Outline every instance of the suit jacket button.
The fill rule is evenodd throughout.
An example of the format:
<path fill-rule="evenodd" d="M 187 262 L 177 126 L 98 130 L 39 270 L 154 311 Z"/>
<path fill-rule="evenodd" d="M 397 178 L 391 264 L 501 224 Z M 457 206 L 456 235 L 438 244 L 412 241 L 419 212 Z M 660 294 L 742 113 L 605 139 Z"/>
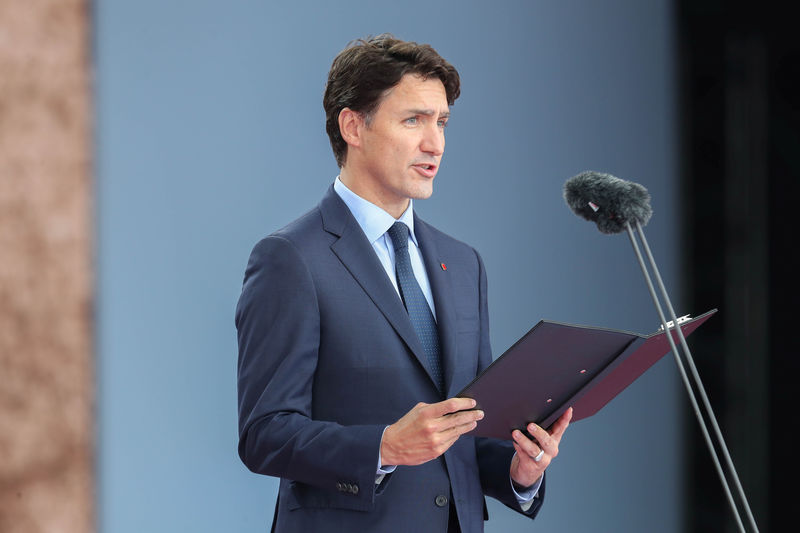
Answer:
<path fill-rule="evenodd" d="M 354 484 L 352 487 L 352 493 L 355 495 L 357 495 L 359 491 L 359 488 L 357 484 Z"/>
<path fill-rule="evenodd" d="M 338 491 L 344 491 L 344 487 L 342 482 L 337 482 L 336 487 Z"/>
<path fill-rule="evenodd" d="M 445 507 L 448 503 L 448 498 L 445 496 L 440 494 L 436 496 L 435 501 L 436 506 L 441 507 Z"/>

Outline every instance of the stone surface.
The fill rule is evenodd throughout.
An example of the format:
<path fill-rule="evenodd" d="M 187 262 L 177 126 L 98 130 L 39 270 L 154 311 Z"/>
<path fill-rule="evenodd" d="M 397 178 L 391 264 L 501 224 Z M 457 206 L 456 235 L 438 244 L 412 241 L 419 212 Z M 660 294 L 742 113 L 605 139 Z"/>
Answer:
<path fill-rule="evenodd" d="M 94 530 L 92 448 L 93 443 L 92 306 L 92 207 L 89 57 L 89 14 L 86 0 L 0 0 L 0 529 L 3 533 L 54 532 L 88 532 Z"/>

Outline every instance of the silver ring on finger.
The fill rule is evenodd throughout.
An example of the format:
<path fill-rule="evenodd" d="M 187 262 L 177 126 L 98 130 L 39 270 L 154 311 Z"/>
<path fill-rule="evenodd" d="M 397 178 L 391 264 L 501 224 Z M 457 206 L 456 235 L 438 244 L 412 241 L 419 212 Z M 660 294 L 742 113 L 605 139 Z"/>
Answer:
<path fill-rule="evenodd" d="M 544 455 L 544 451 L 543 450 L 539 450 L 541 451 L 534 457 L 532 457 L 533 461 L 538 463 L 539 462 L 541 461 Z"/>

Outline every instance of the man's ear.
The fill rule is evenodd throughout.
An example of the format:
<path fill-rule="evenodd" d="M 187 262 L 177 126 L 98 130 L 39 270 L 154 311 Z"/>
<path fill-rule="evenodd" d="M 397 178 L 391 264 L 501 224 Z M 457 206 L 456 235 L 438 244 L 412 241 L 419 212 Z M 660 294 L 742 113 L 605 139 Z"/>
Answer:
<path fill-rule="evenodd" d="M 346 143 L 351 146 L 358 147 L 361 145 L 361 129 L 365 126 L 362 114 L 346 107 L 341 110 L 338 117 L 338 122 L 341 136 Z"/>

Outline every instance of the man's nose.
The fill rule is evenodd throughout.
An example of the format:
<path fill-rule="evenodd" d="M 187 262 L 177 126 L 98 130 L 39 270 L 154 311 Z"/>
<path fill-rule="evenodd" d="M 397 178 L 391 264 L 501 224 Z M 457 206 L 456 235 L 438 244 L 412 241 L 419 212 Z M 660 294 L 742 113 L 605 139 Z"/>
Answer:
<path fill-rule="evenodd" d="M 438 157 L 442 155 L 444 150 L 445 145 L 444 130 L 435 123 L 430 126 L 425 128 L 424 136 L 422 140 L 420 148 L 424 152 L 432 155 Z"/>

